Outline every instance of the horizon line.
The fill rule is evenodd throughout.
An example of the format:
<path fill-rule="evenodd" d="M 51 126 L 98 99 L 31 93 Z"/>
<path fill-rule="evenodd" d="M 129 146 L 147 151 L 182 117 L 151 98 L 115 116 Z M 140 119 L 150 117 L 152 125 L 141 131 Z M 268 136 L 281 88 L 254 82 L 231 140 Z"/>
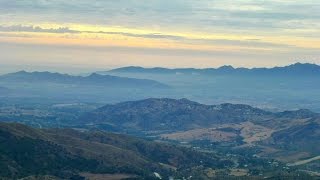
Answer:
<path fill-rule="evenodd" d="M 128 68 L 134 68 L 153 69 L 158 69 L 177 70 L 183 70 L 190 69 L 199 70 L 220 69 L 226 67 L 227 67 L 231 68 L 235 70 L 240 69 L 246 69 L 250 70 L 257 69 L 268 69 L 279 68 L 283 68 L 296 65 L 312 65 L 319 66 L 320 68 L 320 64 L 314 63 L 306 63 L 297 62 L 293 63 L 281 66 L 263 67 L 235 67 L 231 65 L 223 65 L 218 67 L 198 68 L 188 67 L 182 68 L 184 67 L 178 68 L 180 67 L 174 68 L 166 67 L 154 66 L 156 67 L 138 66 L 133 65 L 131 66 L 123 66 L 116 68 L 109 69 L 103 70 L 93 71 L 80 73 L 83 74 L 91 74 L 105 72 L 119 69 Z M 22 70 L 13 71 L 6 73 L 2 74 L 2 72 L 0 75 L 3 75 L 8 74 L 21 72 L 34 73 L 38 72 L 39 73 L 46 73 L 44 72 L 51 73 L 56 73 L 68 75 L 78 75 L 76 74 L 71 74 L 64 72 L 55 71 L 45 70 L 45 69 L 41 71 L 38 70 L 30 71 L 24 69 L 20 69 Z"/>

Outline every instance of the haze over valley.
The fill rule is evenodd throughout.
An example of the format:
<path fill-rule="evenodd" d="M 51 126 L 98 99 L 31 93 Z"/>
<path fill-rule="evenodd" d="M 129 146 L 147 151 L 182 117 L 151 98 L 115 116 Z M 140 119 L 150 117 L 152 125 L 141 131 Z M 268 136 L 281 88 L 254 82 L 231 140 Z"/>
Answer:
<path fill-rule="evenodd" d="M 132 100 L 138 100 L 155 97 L 163 97 L 179 99 L 185 98 L 206 104 L 216 104 L 225 103 L 246 104 L 273 111 L 278 111 L 304 109 L 309 109 L 320 113 L 320 97 L 318 92 L 320 87 L 317 82 L 320 82 L 320 66 L 313 64 L 307 64 L 297 63 L 288 66 L 271 68 L 256 68 L 252 69 L 242 68 L 234 68 L 231 66 L 223 66 L 219 68 L 197 69 L 186 69 L 182 68 L 178 69 L 156 68 L 127 67 L 106 71 L 101 71 L 79 76 L 49 72 L 31 72 L 21 71 L 0 76 L 0 83 L 3 93 L 10 93 L 5 97 L 20 99 L 27 98 L 50 103 L 54 102 L 61 103 L 97 103 L 102 105 L 108 103 L 114 103 Z"/>

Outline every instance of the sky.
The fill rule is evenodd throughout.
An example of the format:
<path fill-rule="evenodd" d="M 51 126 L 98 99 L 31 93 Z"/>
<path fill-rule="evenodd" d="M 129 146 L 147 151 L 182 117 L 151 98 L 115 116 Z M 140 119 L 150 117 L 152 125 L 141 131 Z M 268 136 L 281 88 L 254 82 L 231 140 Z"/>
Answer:
<path fill-rule="evenodd" d="M 320 64 L 320 1 L 312 0 L 89 0 L 0 0 L 0 71 L 28 70 L 85 71 L 100 70 L 126 66 L 163 67 L 190 67 L 199 68 L 218 67 L 224 65 L 231 65 L 235 67 L 265 67 L 282 66 L 298 62 Z"/>

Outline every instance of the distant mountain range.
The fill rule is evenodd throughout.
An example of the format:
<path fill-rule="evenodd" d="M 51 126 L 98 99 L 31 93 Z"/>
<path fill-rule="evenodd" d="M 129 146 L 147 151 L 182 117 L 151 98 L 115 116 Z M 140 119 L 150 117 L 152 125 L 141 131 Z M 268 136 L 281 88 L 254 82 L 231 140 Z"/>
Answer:
<path fill-rule="evenodd" d="M 29 83 L 55 83 L 64 84 L 87 85 L 96 85 L 100 86 L 121 87 L 140 87 L 161 88 L 167 88 L 168 86 L 153 80 L 141 79 L 130 78 L 120 77 L 108 75 L 101 75 L 94 73 L 88 76 L 73 76 L 65 74 L 46 72 L 33 72 L 19 71 L 21 72 L 12 73 L 0 76 L 0 82 L 5 82 L 22 83 L 20 82 Z"/>
<path fill-rule="evenodd" d="M 45 176 L 55 176 L 49 179 L 81 179 L 82 173 L 105 174 L 124 174 L 133 179 L 158 179 L 153 172 L 155 172 L 164 179 L 169 179 L 169 176 L 178 178 L 187 177 L 201 173 L 199 166 L 200 163 L 202 168 L 211 167 L 223 168 L 232 162 L 225 160 L 219 160 L 212 154 L 201 153 L 188 149 L 167 144 L 148 141 L 128 136 L 95 131 L 93 132 L 81 132 L 70 129 L 35 129 L 24 125 L 12 123 L 0 123 L 0 179 L 17 179 L 32 176 L 39 177 L 33 179 L 47 179 Z"/>
<path fill-rule="evenodd" d="M 315 64 L 305 63 L 306 64 L 300 63 L 294 64 L 282 67 L 266 68 L 235 68 L 231 66 L 223 66 L 219 68 L 208 68 L 204 69 L 186 68 L 182 68 L 172 69 L 156 67 L 157 68 L 147 68 L 131 66 L 132 67 L 125 67 L 111 70 L 110 73 L 141 73 L 164 74 L 226 74 L 230 75 L 234 74 L 239 75 L 292 75 L 302 76 L 300 75 L 319 76 L 320 74 L 320 66 Z"/>

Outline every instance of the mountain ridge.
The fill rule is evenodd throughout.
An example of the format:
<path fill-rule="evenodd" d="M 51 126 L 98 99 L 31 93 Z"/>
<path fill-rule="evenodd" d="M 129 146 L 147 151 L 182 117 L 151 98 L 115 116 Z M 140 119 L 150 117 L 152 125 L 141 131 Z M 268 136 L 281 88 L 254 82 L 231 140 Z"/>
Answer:
<path fill-rule="evenodd" d="M 0 178 L 5 177 L 9 179 L 17 179 L 34 175 L 51 175 L 68 179 L 78 175 L 82 172 L 89 172 L 99 174 L 110 174 L 125 173 L 140 177 L 142 179 L 155 179 L 154 172 L 157 172 L 167 179 L 169 175 L 184 176 L 188 173 L 188 169 L 198 165 L 201 160 L 202 166 L 223 167 L 228 161 L 221 160 L 220 163 L 214 156 L 184 148 L 168 144 L 149 141 L 129 136 L 98 131 L 82 132 L 71 129 L 36 129 L 21 124 L 11 123 L 0 123 L 0 166 L 2 170 L 0 173 Z M 175 170 L 170 168 L 178 168 Z"/>
<path fill-rule="evenodd" d="M 297 63 L 281 67 L 263 68 L 264 67 L 258 68 L 246 68 L 242 67 L 236 68 L 230 65 L 226 65 L 216 68 L 206 68 L 202 69 L 190 68 L 165 68 L 159 67 L 151 68 L 147 68 L 136 66 L 132 66 L 119 68 L 111 70 L 105 72 L 116 73 L 157 73 L 162 74 L 169 73 L 173 74 L 178 73 L 193 74 L 191 73 L 212 74 L 234 73 L 237 74 L 264 74 L 269 73 L 281 75 L 286 75 L 284 74 L 292 75 L 298 73 L 302 73 L 307 75 L 311 75 L 320 74 L 320 66 L 316 64 L 308 63 L 301 63 Z M 301 75 L 303 74 L 298 74 Z"/>
<path fill-rule="evenodd" d="M 308 110 L 287 111 L 276 113 L 274 113 L 253 107 L 248 105 L 227 103 L 218 105 L 206 105 L 185 99 L 152 98 L 136 101 L 131 101 L 106 105 L 82 116 L 79 121 L 83 123 L 106 123 L 126 129 L 133 129 L 150 131 L 155 130 L 166 130 L 170 131 L 175 130 L 186 130 L 203 127 L 209 127 L 215 124 L 236 123 L 241 123 L 247 121 L 253 121 L 262 123 L 266 120 L 278 118 L 282 118 L 286 119 L 293 118 L 315 118 L 320 117 L 318 114 Z"/>
<path fill-rule="evenodd" d="M 102 75 L 95 73 L 90 74 L 92 75 L 86 76 L 75 76 L 66 74 L 47 72 L 49 71 L 41 72 L 35 72 L 17 71 L 19 72 L 11 73 L 0 76 L 0 81 L 7 82 L 35 82 L 39 83 L 46 82 L 57 83 L 68 84 L 91 85 L 100 85 L 104 86 L 108 85 L 113 86 L 137 86 L 167 88 L 168 86 L 162 83 L 153 80 L 121 77 L 109 75 Z"/>

